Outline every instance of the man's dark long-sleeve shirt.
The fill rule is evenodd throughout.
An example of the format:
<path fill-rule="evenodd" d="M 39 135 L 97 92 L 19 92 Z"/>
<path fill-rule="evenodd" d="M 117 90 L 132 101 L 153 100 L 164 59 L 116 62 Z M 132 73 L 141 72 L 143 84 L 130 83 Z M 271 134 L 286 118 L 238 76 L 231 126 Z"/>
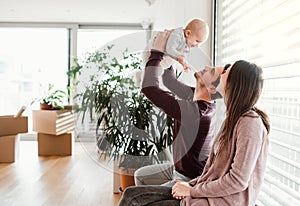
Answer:
<path fill-rule="evenodd" d="M 163 90 L 159 87 L 159 74 L 164 70 L 159 66 L 164 54 L 157 51 L 151 51 L 151 54 L 146 65 L 142 88 L 142 91 L 149 100 L 155 105 L 164 111 L 165 113 L 174 118 L 174 134 L 172 146 L 173 146 L 173 158 L 176 170 L 182 174 L 191 178 L 195 178 L 201 174 L 205 164 L 211 148 L 211 141 L 213 137 L 213 128 L 212 119 L 215 113 L 216 104 L 200 100 L 198 101 L 193 101 L 194 89 L 178 81 L 176 78 L 172 67 L 164 71 L 162 78 L 164 85 L 178 97 L 178 99 L 173 96 L 168 92 Z"/>

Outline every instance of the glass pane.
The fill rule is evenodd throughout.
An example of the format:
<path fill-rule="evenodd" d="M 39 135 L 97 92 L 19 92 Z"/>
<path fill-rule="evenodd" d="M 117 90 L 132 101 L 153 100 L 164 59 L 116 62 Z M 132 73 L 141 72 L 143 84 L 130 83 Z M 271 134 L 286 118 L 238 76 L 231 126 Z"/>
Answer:
<path fill-rule="evenodd" d="M 23 114 L 29 117 L 28 122 L 29 133 L 32 128 L 32 109 L 38 109 L 39 104 L 30 105 L 32 100 L 41 96 L 47 89 L 49 84 L 53 84 L 54 88 L 66 91 L 67 85 L 67 77 L 66 73 L 68 68 L 68 34 L 67 29 L 49 29 L 27 28 L 0 28 L 0 94 L 1 98 L 0 105 L 0 115 L 11 115 L 16 114 L 21 106 L 25 105 L 27 108 Z"/>
<path fill-rule="evenodd" d="M 79 28 L 78 33 L 77 55 L 79 59 L 84 57 L 84 55 L 88 52 L 94 51 L 103 47 L 107 45 L 115 44 L 115 46 L 132 47 L 137 44 L 142 43 L 142 45 L 137 45 L 143 47 L 144 49 L 144 47 L 146 43 L 146 32 L 141 30 L 99 30 L 101 29 L 95 30 L 80 29 Z M 136 36 L 140 38 L 142 42 L 135 41 L 133 43 L 131 37 L 136 37 Z M 122 45 L 118 45 L 121 43 L 120 42 L 125 44 Z M 128 41 L 126 41 L 126 40 L 128 36 Z M 121 40 L 124 39 L 124 41 Z"/>
<path fill-rule="evenodd" d="M 108 29 L 110 30 L 96 29 L 91 30 L 89 29 L 79 29 L 78 32 L 77 56 L 80 63 L 84 63 L 83 62 L 89 52 L 93 52 L 97 50 L 102 50 L 108 46 L 115 45 L 111 51 L 110 56 L 118 58 L 122 57 L 122 53 L 128 48 L 128 53 L 139 53 L 145 48 L 146 44 L 146 30 L 116 30 Z M 90 122 L 89 118 L 87 117 L 84 118 L 84 124 L 81 123 L 81 115 L 78 118 L 78 123 L 77 127 L 80 137 L 83 137 L 85 133 L 88 133 L 88 136 L 95 135 L 95 122 Z M 80 85 L 78 89 L 77 87 L 77 92 L 81 92 L 86 88 L 81 88 Z M 79 81 L 83 81 L 84 75 L 83 73 L 79 79 Z M 101 74 L 97 74 L 98 77 L 101 78 Z"/>

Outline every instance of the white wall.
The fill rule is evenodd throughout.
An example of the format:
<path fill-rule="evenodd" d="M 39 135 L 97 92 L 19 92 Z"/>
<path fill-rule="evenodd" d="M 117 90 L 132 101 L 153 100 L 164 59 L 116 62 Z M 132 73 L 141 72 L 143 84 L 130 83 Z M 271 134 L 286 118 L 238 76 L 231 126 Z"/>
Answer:
<path fill-rule="evenodd" d="M 13 0 L 5 3 L 0 1 L 0 27 L 8 23 L 26 23 L 31 22 L 43 24 L 48 22 L 56 24 L 76 23 L 93 23 L 97 24 L 112 23 L 135 23 L 135 24 L 152 22 L 154 26 L 153 30 L 161 30 L 185 26 L 190 19 L 195 18 L 201 18 L 206 21 L 211 29 L 212 25 L 211 19 L 212 13 L 212 0 L 158 0 L 154 1 L 153 5 L 149 6 L 145 0 L 132 0 L 126 3 L 121 0 L 113 0 L 110 2 L 102 0 L 79 0 L 74 4 L 70 4 L 68 1 L 50 0 L 41 1 L 37 0 L 26 0 L 19 2 Z M 209 38 L 201 47 L 201 53 L 192 50 L 188 57 L 189 62 L 198 69 L 206 65 L 211 63 L 211 50 L 212 52 L 211 34 Z M 181 78 L 183 80 L 187 79 L 187 83 L 195 84 L 191 73 L 188 74 L 184 73 Z"/>

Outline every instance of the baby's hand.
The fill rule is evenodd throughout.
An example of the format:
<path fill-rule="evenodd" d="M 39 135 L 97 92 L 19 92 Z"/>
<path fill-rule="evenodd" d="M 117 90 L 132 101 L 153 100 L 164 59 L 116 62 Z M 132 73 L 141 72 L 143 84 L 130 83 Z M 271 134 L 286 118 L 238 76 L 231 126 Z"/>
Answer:
<path fill-rule="evenodd" d="M 178 60 L 178 62 L 182 65 L 185 72 L 189 72 L 191 70 L 187 64 L 186 65 L 184 58 L 186 57 L 182 55 L 180 55 L 177 60 Z"/>
<path fill-rule="evenodd" d="M 184 58 L 186 57 L 184 55 L 180 55 L 179 57 L 178 55 L 177 61 L 182 65 L 186 64 L 185 63 Z"/>
<path fill-rule="evenodd" d="M 187 65 L 183 65 L 184 71 L 187 72 L 191 71 L 191 70 Z"/>

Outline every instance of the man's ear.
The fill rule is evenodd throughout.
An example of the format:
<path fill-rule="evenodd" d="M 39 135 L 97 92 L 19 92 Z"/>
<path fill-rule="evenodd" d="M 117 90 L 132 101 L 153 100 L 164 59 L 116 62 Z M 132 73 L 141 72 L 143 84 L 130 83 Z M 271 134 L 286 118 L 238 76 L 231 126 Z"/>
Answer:
<path fill-rule="evenodd" d="M 215 86 L 211 85 L 208 90 L 209 93 L 211 94 L 215 94 L 217 91 Z"/>

